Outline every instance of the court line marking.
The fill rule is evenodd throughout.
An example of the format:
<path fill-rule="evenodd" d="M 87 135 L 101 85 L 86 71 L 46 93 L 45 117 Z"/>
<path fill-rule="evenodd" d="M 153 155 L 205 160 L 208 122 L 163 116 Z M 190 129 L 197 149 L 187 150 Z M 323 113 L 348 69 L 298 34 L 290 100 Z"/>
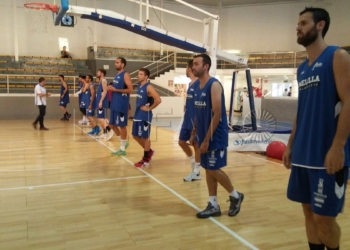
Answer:
<path fill-rule="evenodd" d="M 74 185 L 90 183 L 104 182 L 120 180 L 134 179 L 141 178 L 147 178 L 147 176 L 129 176 L 131 177 L 127 177 L 113 178 L 107 179 L 91 180 L 87 181 L 71 182 L 62 183 L 52 184 L 38 185 L 21 187 L 5 188 L 1 188 L 0 191 L 14 190 L 27 189 L 31 190 L 37 188 L 50 187 L 63 186 L 70 185 Z"/>
<path fill-rule="evenodd" d="M 188 205 L 193 208 L 199 212 L 203 210 L 200 209 L 191 202 L 175 191 L 160 181 L 152 175 L 140 168 L 137 168 L 138 170 L 153 180 L 161 186 L 173 194 Z M 248 247 L 252 250 L 259 250 L 258 248 L 253 245 L 233 231 L 212 217 L 207 218 L 230 235 L 237 239 L 239 242 Z M 99 143 L 109 149 L 110 151 L 115 152 L 115 150 L 102 142 L 99 140 L 89 135 L 92 139 L 94 139 Z M 124 159 L 124 160 L 134 166 L 134 163 L 132 162 L 127 158 L 123 156 L 120 157 Z M 80 126 L 74 125 L 76 126 L 82 131 L 86 134 L 88 133 L 79 127 Z"/>
<path fill-rule="evenodd" d="M 31 169 L 15 170 L 10 170 L 6 169 L 4 170 L 0 170 L 0 172 L 19 172 L 34 171 L 39 171 L 54 170 L 60 170 L 64 168 L 43 168 L 41 169 Z"/>
<path fill-rule="evenodd" d="M 34 149 L 32 150 L 47 148 L 54 148 L 51 146 L 46 146 L 42 147 L 33 147 L 21 148 L 17 148 L 4 150 L 0 150 L 0 152 L 7 152 L 16 151 L 25 150 L 29 150 Z"/>

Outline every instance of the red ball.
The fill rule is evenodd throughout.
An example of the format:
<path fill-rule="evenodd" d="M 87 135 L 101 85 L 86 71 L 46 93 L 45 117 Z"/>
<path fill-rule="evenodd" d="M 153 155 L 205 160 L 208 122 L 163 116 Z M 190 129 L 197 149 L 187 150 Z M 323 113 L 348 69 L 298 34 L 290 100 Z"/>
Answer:
<path fill-rule="evenodd" d="M 286 149 L 286 145 L 282 142 L 278 141 L 273 141 L 267 146 L 266 151 L 267 156 L 271 158 L 282 160 L 283 156 L 284 153 Z"/>

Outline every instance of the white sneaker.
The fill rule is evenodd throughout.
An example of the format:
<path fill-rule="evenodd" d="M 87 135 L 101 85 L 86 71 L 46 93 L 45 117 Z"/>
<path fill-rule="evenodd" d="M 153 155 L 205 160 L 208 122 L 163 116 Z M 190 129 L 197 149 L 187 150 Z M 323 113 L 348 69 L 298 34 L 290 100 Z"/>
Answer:
<path fill-rule="evenodd" d="M 186 177 L 182 179 L 186 182 L 189 182 L 197 180 L 201 180 L 201 178 L 200 173 L 191 172 L 187 177 Z"/>
<path fill-rule="evenodd" d="M 80 120 L 79 119 L 78 124 L 83 124 L 84 122 L 83 118 L 82 120 Z"/>
<path fill-rule="evenodd" d="M 111 139 L 113 137 L 114 133 L 113 129 L 112 131 L 111 129 L 106 135 L 106 139 L 107 141 Z"/>

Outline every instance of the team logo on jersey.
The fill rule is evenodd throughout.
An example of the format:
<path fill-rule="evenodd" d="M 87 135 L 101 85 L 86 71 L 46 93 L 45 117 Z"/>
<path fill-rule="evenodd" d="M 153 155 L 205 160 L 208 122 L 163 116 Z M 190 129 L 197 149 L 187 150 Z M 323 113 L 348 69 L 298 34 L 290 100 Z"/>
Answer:
<path fill-rule="evenodd" d="M 323 64 L 321 63 L 316 62 L 316 63 L 313 68 L 312 71 L 316 68 L 318 67 L 322 67 Z"/>
<path fill-rule="evenodd" d="M 62 102 L 61 100 L 61 104 L 64 104 L 63 100 Z"/>
<path fill-rule="evenodd" d="M 204 101 L 195 101 L 195 106 L 198 108 L 202 108 L 206 107 L 206 102 Z"/>
<path fill-rule="evenodd" d="M 201 97 L 206 97 L 206 93 L 203 92 L 201 95 Z"/>
<path fill-rule="evenodd" d="M 140 125 L 139 127 L 138 134 L 141 138 L 142 134 L 142 130 Z"/>
<path fill-rule="evenodd" d="M 85 102 L 81 102 L 81 106 L 85 106 Z"/>
<path fill-rule="evenodd" d="M 320 82 L 320 78 L 319 75 L 315 75 L 317 76 L 312 76 L 300 81 L 298 84 L 299 86 L 299 90 L 306 90 L 307 88 L 314 87 L 318 86 Z"/>
<path fill-rule="evenodd" d="M 220 150 L 220 157 L 223 158 L 225 154 L 225 150 Z"/>
<path fill-rule="evenodd" d="M 318 183 L 317 188 L 317 192 L 314 192 L 314 194 L 315 206 L 318 207 L 322 208 L 323 203 L 324 205 L 325 200 L 327 197 L 328 196 L 323 194 L 323 190 L 324 184 L 323 186 L 324 180 L 321 178 L 320 177 Z"/>
<path fill-rule="evenodd" d="M 86 91 L 85 94 L 88 94 L 88 91 Z"/>
<path fill-rule="evenodd" d="M 123 93 L 122 96 L 127 96 L 127 94 Z"/>
<path fill-rule="evenodd" d="M 305 73 L 305 71 L 303 71 L 302 70 L 301 75 Z"/>
<path fill-rule="evenodd" d="M 147 131 L 149 126 L 148 122 L 147 124 L 146 122 L 144 125 L 144 131 Z"/>
<path fill-rule="evenodd" d="M 210 156 L 209 155 L 208 160 L 209 166 L 214 167 L 216 163 L 217 158 L 215 156 L 215 151 L 211 151 Z"/>
<path fill-rule="evenodd" d="M 120 121 L 123 122 L 124 122 L 125 118 L 124 116 L 120 116 Z"/>
<path fill-rule="evenodd" d="M 101 109 L 97 112 L 101 115 L 103 112 L 103 110 Z"/>
<path fill-rule="evenodd" d="M 91 111 L 93 110 L 88 110 L 89 113 L 93 112 Z"/>
<path fill-rule="evenodd" d="M 190 92 L 193 92 L 195 90 L 192 88 L 190 88 Z"/>
<path fill-rule="evenodd" d="M 140 90 L 140 93 L 143 93 L 143 90 Z"/>
<path fill-rule="evenodd" d="M 118 125 L 119 123 L 119 118 L 118 115 L 115 123 Z"/>
<path fill-rule="evenodd" d="M 344 184 L 341 186 L 340 187 L 336 181 L 335 186 L 335 193 L 339 200 L 340 199 L 343 197 L 345 190 Z"/>
<path fill-rule="evenodd" d="M 193 95 L 191 94 L 187 94 L 187 99 L 193 99 Z"/>
<path fill-rule="evenodd" d="M 137 93 L 137 98 L 142 99 L 142 95 L 138 94 Z"/>

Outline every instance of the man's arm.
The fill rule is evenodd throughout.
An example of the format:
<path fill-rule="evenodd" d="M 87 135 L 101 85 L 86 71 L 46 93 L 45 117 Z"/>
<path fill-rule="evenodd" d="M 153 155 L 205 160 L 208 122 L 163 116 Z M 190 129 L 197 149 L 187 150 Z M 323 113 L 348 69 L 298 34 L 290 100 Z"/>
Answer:
<path fill-rule="evenodd" d="M 338 95 L 340 99 L 342 106 L 339 116 L 338 123 L 335 136 L 334 136 L 332 144 L 325 158 L 325 165 L 328 174 L 333 174 L 335 173 L 344 167 L 345 156 L 344 147 L 347 141 L 350 134 L 350 67 L 350 56 L 346 51 L 342 50 L 338 50 L 334 53 L 333 64 L 333 68 L 335 83 Z"/>
<path fill-rule="evenodd" d="M 141 107 L 141 110 L 148 111 L 148 112 L 152 110 L 158 106 L 161 102 L 161 99 L 158 93 L 154 88 L 153 86 L 149 85 L 148 84 L 147 91 L 148 96 L 152 97 L 154 100 L 154 104 L 153 102 L 152 106 L 146 107 L 145 106 Z"/>
<path fill-rule="evenodd" d="M 212 112 L 213 114 L 209 128 L 203 142 L 208 143 L 211 139 L 219 123 L 222 116 L 222 91 L 223 91 L 222 87 L 219 82 L 214 82 L 211 87 L 211 94 Z"/>
<path fill-rule="evenodd" d="M 93 108 L 92 107 L 92 105 L 95 99 L 95 90 L 93 85 L 90 85 L 90 94 L 91 92 L 90 102 L 89 109 Z"/>
<path fill-rule="evenodd" d="M 68 90 L 67 84 L 64 80 L 63 82 L 64 92 L 62 93 L 61 98 L 62 99 Z"/>

